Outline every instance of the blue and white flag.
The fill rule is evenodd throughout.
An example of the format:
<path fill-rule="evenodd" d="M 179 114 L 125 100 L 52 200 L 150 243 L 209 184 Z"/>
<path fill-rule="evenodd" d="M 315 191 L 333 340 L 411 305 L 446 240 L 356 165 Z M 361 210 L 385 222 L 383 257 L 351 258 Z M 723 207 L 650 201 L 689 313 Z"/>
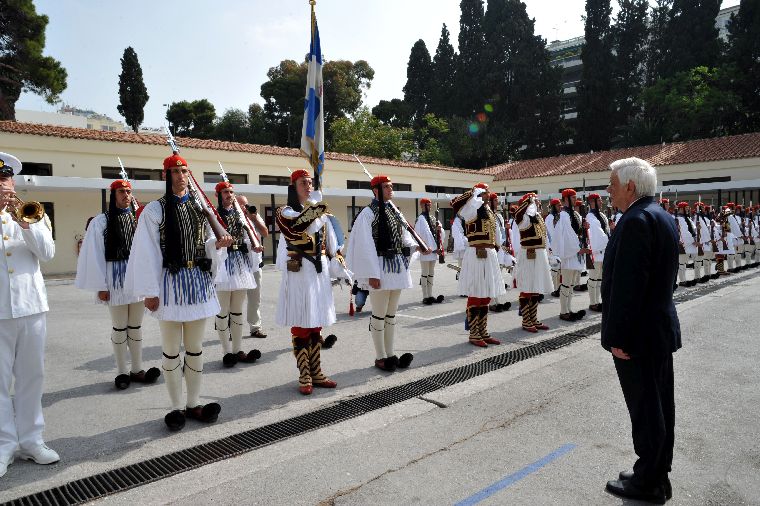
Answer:
<path fill-rule="evenodd" d="M 301 143 L 301 150 L 308 159 L 315 172 L 315 179 L 321 179 L 324 162 L 324 129 L 323 98 L 322 60 L 320 41 L 316 18 L 312 12 L 312 33 L 306 89 L 305 104 Z M 319 183 L 315 180 L 315 188 L 319 187 Z"/>

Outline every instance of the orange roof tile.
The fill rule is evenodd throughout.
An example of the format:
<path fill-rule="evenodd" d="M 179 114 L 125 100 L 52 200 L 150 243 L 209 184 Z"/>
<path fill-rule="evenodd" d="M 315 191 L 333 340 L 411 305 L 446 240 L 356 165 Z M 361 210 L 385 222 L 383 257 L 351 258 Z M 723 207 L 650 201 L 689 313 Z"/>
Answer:
<path fill-rule="evenodd" d="M 646 160 L 656 167 L 660 166 L 760 157 L 760 132 L 746 134 L 688 141 L 677 143 L 636 147 L 591 153 L 568 155 L 512 162 L 490 167 L 482 172 L 495 176 L 495 181 L 607 171 L 609 164 L 616 160 L 631 157 L 638 157 Z"/>
<path fill-rule="evenodd" d="M 128 132 L 105 131 L 59 126 L 8 121 L 0 121 L 0 132 L 99 141 L 133 143 L 151 145 L 166 145 L 166 136 L 159 134 L 147 134 Z M 199 139 L 186 137 L 175 137 L 180 147 L 187 148 L 216 150 L 282 156 L 302 156 L 300 149 L 214 140 Z M 417 163 L 371 157 L 362 157 L 362 162 L 388 166 L 418 168 L 452 172 L 477 174 L 476 171 L 429 164 Z M 329 160 L 355 161 L 352 155 L 341 153 L 327 152 L 324 157 Z"/>

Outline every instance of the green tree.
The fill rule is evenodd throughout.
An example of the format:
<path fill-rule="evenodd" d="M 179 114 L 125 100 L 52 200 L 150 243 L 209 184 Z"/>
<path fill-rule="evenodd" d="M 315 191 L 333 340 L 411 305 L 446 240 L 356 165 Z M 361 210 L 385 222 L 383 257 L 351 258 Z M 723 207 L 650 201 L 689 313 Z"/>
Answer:
<path fill-rule="evenodd" d="M 454 95 L 454 78 L 455 74 L 456 56 L 454 49 L 450 41 L 450 34 L 445 23 L 442 26 L 441 34 L 435 55 L 432 61 L 433 72 L 432 81 L 432 87 L 430 91 L 429 110 L 434 114 L 440 117 L 447 117 L 454 113 L 454 108 L 452 102 Z"/>
<path fill-rule="evenodd" d="M 221 117 L 216 121 L 213 136 L 214 139 L 238 142 L 249 142 L 249 132 L 248 115 L 243 110 L 231 108 L 225 111 Z"/>
<path fill-rule="evenodd" d="M 647 22 L 648 0 L 620 0 L 618 13 L 615 24 L 612 29 L 615 50 L 614 67 L 614 76 L 616 83 L 615 105 L 617 110 L 616 126 L 626 125 L 637 113 L 636 102 L 644 85 L 646 65 L 646 43 L 648 35 Z"/>
<path fill-rule="evenodd" d="M 412 112 L 410 106 L 404 101 L 400 99 L 393 99 L 389 101 L 385 100 L 379 101 L 378 105 L 372 109 L 372 114 L 378 118 L 382 123 L 399 128 L 411 126 L 411 120 Z"/>
<path fill-rule="evenodd" d="M 127 47 L 121 59 L 122 71 L 119 77 L 119 95 L 120 103 L 117 107 L 118 112 L 124 117 L 127 124 L 132 128 L 134 132 L 137 132 L 144 119 L 144 108 L 149 98 L 146 87 L 143 81 L 143 76 L 141 67 L 139 63 L 137 54 L 132 47 Z"/>
<path fill-rule="evenodd" d="M 261 87 L 261 95 L 264 99 L 264 110 L 269 134 L 276 145 L 293 147 L 300 145 L 300 139 L 303 119 L 305 88 L 308 67 L 306 61 L 299 64 L 292 60 L 284 60 L 276 67 L 269 68 L 268 79 Z M 336 119 L 352 114 L 361 106 L 363 90 L 369 89 L 375 72 L 364 59 L 354 62 L 341 60 L 325 61 L 323 68 L 324 111 L 326 134 L 326 140 L 330 139 L 332 122 Z"/>
<path fill-rule="evenodd" d="M 61 93 L 66 89 L 67 73 L 58 61 L 51 57 L 42 55 L 45 45 L 45 30 L 48 23 L 48 16 L 37 14 L 32 0 L 0 0 L 0 120 L 15 120 L 15 105 L 23 91 L 43 96 L 48 103 L 53 104 L 57 102 Z"/>
<path fill-rule="evenodd" d="M 670 9 L 674 0 L 656 0 L 656 4 L 651 7 L 650 15 L 648 43 L 646 48 L 645 77 L 645 86 L 652 86 L 659 79 L 662 69 L 662 62 L 667 50 L 667 40 L 666 35 Z"/>
<path fill-rule="evenodd" d="M 201 99 L 190 102 L 188 101 L 173 102 L 167 110 L 166 117 L 174 134 L 199 138 L 211 138 L 214 133 L 214 121 L 216 118 L 215 107 L 206 99 Z"/>
<path fill-rule="evenodd" d="M 585 32 L 585 42 L 580 56 L 583 64 L 581 80 L 578 89 L 578 104 L 577 133 L 576 140 L 582 150 L 609 150 L 613 130 L 615 113 L 614 101 L 615 97 L 614 62 L 612 51 L 610 21 L 611 11 L 610 0 L 586 0 Z"/>
<path fill-rule="evenodd" d="M 445 119 L 437 117 L 434 114 L 430 113 L 423 118 L 423 125 L 419 130 L 418 135 L 421 141 L 418 147 L 418 152 L 414 158 L 421 163 L 426 163 L 449 166 L 454 162 L 450 151 L 445 140 L 449 133 L 449 128 L 448 123 Z"/>
<path fill-rule="evenodd" d="M 720 52 L 719 32 L 715 25 L 715 21 L 720 9 L 721 0 L 674 0 L 669 16 L 666 32 L 667 51 L 664 55 L 661 76 L 668 77 L 701 66 L 712 68 L 718 64 Z"/>
<path fill-rule="evenodd" d="M 403 89 L 404 95 L 404 101 L 410 106 L 412 123 L 417 127 L 421 127 L 424 121 L 424 117 L 428 109 L 432 84 L 433 70 L 431 58 L 424 41 L 420 38 L 412 47 L 407 67 L 407 80 Z"/>
<path fill-rule="evenodd" d="M 458 47 L 459 53 L 456 59 L 456 72 L 454 77 L 455 87 L 454 103 L 456 107 L 455 113 L 462 117 L 467 117 L 481 110 L 483 105 L 480 81 L 480 77 L 484 69 L 483 60 L 483 53 L 485 42 L 483 28 L 484 7 L 482 0 L 460 0 L 460 31 L 458 37 Z"/>
<path fill-rule="evenodd" d="M 736 70 L 736 78 L 735 88 L 742 101 L 743 111 L 741 122 L 743 131 L 755 131 L 760 130 L 760 0 L 741 0 L 738 15 L 732 19 L 729 25 L 729 39 L 730 47 L 727 54 L 728 60 Z"/>
<path fill-rule="evenodd" d="M 717 68 L 698 67 L 658 81 L 652 86 L 644 89 L 641 96 L 641 100 L 644 112 L 643 116 L 632 122 L 627 129 L 628 145 L 655 143 L 713 137 L 735 133 L 738 129 L 738 122 L 741 111 L 741 101 L 734 89 L 734 76 L 731 67 L 726 66 Z"/>
<path fill-rule="evenodd" d="M 329 148 L 330 151 L 392 159 L 401 159 L 404 154 L 412 153 L 414 149 L 413 139 L 413 131 L 408 128 L 397 128 L 383 124 L 365 108 L 360 108 L 352 118 L 346 117 L 336 119 L 332 125 L 333 135 Z"/>
<path fill-rule="evenodd" d="M 267 128 L 266 117 L 263 109 L 258 103 L 254 103 L 249 106 L 247 115 L 248 137 L 249 141 L 256 144 L 263 144 L 265 145 L 272 144 L 272 139 Z"/>

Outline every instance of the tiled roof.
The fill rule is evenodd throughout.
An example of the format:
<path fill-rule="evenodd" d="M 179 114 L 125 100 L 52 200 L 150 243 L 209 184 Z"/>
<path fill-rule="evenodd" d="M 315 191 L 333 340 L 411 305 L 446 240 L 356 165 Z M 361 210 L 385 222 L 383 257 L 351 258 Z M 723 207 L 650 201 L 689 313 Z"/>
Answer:
<path fill-rule="evenodd" d="M 69 127 L 7 121 L 0 121 L 0 132 L 98 141 L 132 143 L 151 145 L 166 145 L 166 136 L 159 134 L 148 134 L 125 132 L 104 131 Z M 299 149 L 224 141 L 200 139 L 185 137 L 175 137 L 180 147 L 187 148 L 216 150 L 280 156 L 302 156 Z M 476 175 L 477 171 L 449 167 L 361 156 L 363 163 L 370 163 L 380 165 L 465 173 Z M 329 160 L 355 161 L 352 155 L 342 153 L 326 152 L 325 157 Z"/>
<path fill-rule="evenodd" d="M 607 171 L 610 163 L 621 158 L 636 157 L 645 159 L 655 166 L 673 165 L 746 158 L 760 157 L 760 132 L 747 134 L 689 141 L 677 143 L 636 147 L 607 151 L 560 156 L 513 162 L 490 167 L 482 172 L 494 176 L 494 181 L 576 174 Z"/>

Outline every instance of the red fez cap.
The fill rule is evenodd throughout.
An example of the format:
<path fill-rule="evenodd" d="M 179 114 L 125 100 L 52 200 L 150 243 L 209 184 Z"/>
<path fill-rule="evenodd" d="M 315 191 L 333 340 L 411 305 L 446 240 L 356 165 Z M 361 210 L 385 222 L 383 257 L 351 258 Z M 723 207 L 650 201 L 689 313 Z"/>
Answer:
<path fill-rule="evenodd" d="M 494 200 L 498 199 L 498 194 L 493 192 L 489 194 L 489 200 Z"/>
<path fill-rule="evenodd" d="M 694 206 L 695 208 L 700 206 L 704 207 L 706 205 L 702 202 L 698 202 L 700 201 L 696 202 L 695 201 Z"/>
<path fill-rule="evenodd" d="M 755 210 L 760 209 L 760 204 L 756 204 L 754 207 Z"/>
<path fill-rule="evenodd" d="M 561 204 L 561 201 L 557 198 L 552 198 L 550 201 L 550 205 L 556 205 Z"/>
<path fill-rule="evenodd" d="M 575 203 L 575 207 L 578 207 L 583 205 L 583 201 L 581 200 L 576 200 Z"/>
<path fill-rule="evenodd" d="M 660 198 L 660 203 L 668 203 L 670 202 L 668 198 L 662 198 L 661 200 Z"/>
<path fill-rule="evenodd" d="M 215 188 L 216 193 L 220 193 L 223 190 L 228 188 L 232 189 L 234 187 L 233 186 L 230 182 L 226 181 L 222 181 L 218 183 L 217 184 Z"/>
<path fill-rule="evenodd" d="M 593 193 L 588 196 L 588 199 L 599 199 L 601 198 L 599 194 L 595 193 Z"/>
<path fill-rule="evenodd" d="M 677 207 L 680 209 L 684 208 L 688 208 L 689 206 L 689 204 L 687 202 L 683 201 L 677 203 Z"/>
<path fill-rule="evenodd" d="M 476 188 L 480 188 L 486 190 L 490 189 L 489 188 L 488 184 L 483 182 L 479 182 L 473 187 Z"/>
<path fill-rule="evenodd" d="M 705 208 L 706 211 L 708 211 L 712 210 L 712 206 L 708 205 L 706 205 Z"/>
<path fill-rule="evenodd" d="M 735 203 L 731 202 L 728 202 L 725 206 L 726 208 L 733 209 L 735 207 Z"/>
<path fill-rule="evenodd" d="M 174 153 L 165 159 L 163 163 L 164 171 L 173 167 L 188 166 L 186 160 L 176 153 Z"/>
<path fill-rule="evenodd" d="M 420 198 L 420 204 L 432 204 L 432 201 L 430 199 L 426 198 L 422 198 L 421 200 Z"/>
<path fill-rule="evenodd" d="M 516 212 L 518 208 L 516 204 L 515 206 L 514 204 L 510 206 L 510 212 L 514 213 Z"/>
<path fill-rule="evenodd" d="M 374 188 L 379 186 L 385 183 L 390 183 L 392 182 L 388 176 L 384 175 L 381 174 L 376 176 L 371 179 L 370 186 Z"/>
<path fill-rule="evenodd" d="M 303 169 L 299 169 L 294 171 L 293 171 L 290 176 L 291 182 L 293 185 L 299 179 L 305 177 L 310 177 L 310 176 L 309 172 Z"/>
<path fill-rule="evenodd" d="M 522 203 L 526 200 L 533 197 L 536 197 L 536 194 L 531 192 L 527 193 L 521 197 L 518 203 Z"/>
<path fill-rule="evenodd" d="M 567 197 L 571 197 L 575 196 L 577 192 L 574 189 L 570 188 L 569 188 L 562 191 L 562 196 L 563 198 Z"/>
<path fill-rule="evenodd" d="M 120 179 L 117 179 L 111 183 L 110 188 L 112 190 L 117 190 L 123 188 L 127 188 L 131 189 L 132 187 L 131 183 L 128 181 Z"/>
<path fill-rule="evenodd" d="M 737 204 L 735 207 L 740 210 L 744 208 L 743 207 L 741 204 Z"/>

